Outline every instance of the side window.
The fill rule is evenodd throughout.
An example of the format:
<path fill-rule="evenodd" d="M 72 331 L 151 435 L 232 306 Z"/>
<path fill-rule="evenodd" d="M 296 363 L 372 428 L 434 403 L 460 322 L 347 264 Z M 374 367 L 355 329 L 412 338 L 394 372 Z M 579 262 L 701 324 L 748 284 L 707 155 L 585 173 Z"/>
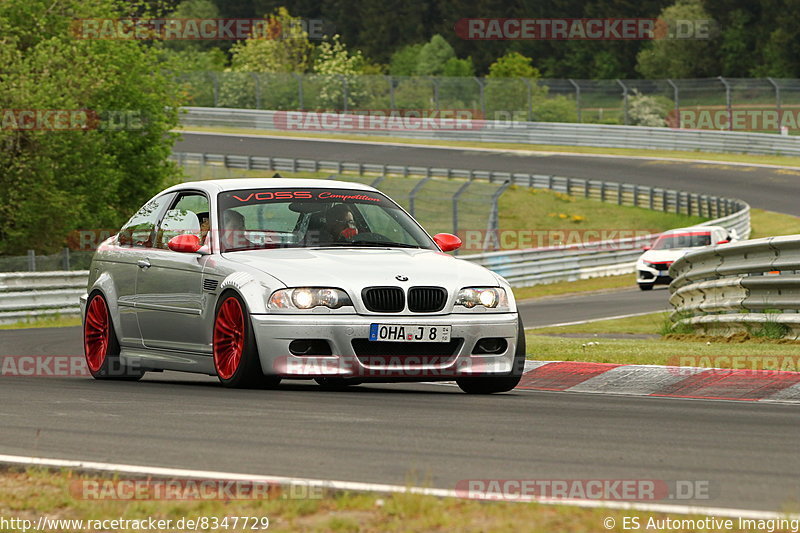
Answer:
<path fill-rule="evenodd" d="M 123 227 L 120 231 L 118 241 L 121 246 L 145 247 L 152 247 L 155 227 L 159 215 L 172 195 L 169 194 L 156 197 L 143 206 Z"/>
<path fill-rule="evenodd" d="M 200 242 L 204 242 L 210 228 L 209 215 L 209 202 L 205 195 L 195 192 L 179 193 L 165 214 L 158 230 L 155 244 L 157 248 L 167 249 L 169 240 L 176 235 L 188 233 L 198 235 Z"/>

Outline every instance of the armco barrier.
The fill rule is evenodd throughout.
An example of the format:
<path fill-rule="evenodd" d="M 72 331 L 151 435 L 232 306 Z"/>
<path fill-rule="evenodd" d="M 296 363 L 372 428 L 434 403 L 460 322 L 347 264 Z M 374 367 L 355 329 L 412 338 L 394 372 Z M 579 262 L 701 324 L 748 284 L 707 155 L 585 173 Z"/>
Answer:
<path fill-rule="evenodd" d="M 741 240 L 750 236 L 750 207 L 744 201 L 640 185 L 579 178 L 536 174 L 371 164 L 274 157 L 199 153 L 174 153 L 173 158 L 182 164 L 213 165 L 234 169 L 297 172 L 329 172 L 376 176 L 375 184 L 380 188 L 379 178 L 389 176 L 418 177 L 506 182 L 512 185 L 549 190 L 617 204 L 713 218 L 702 225 L 720 225 L 734 231 Z M 522 250 L 497 251 L 459 257 L 484 265 L 506 277 L 512 285 L 523 286 L 560 281 L 566 281 L 633 272 L 636 259 L 641 253 L 641 247 L 654 240 L 655 234 L 634 240 L 610 241 L 577 247 L 571 246 Z M 490 233 L 498 228 L 497 216 L 492 218 L 487 229 Z"/>
<path fill-rule="evenodd" d="M 453 169 L 443 169 L 319 161 L 315 160 L 209 154 L 175 153 L 172 157 L 183 163 L 214 164 L 236 169 L 295 171 L 331 171 L 363 174 L 436 177 L 466 180 L 485 180 L 512 185 L 551 190 L 617 204 L 638 206 L 665 211 L 711 217 L 704 225 L 721 225 L 736 232 L 740 238 L 747 239 L 750 233 L 750 206 L 742 201 L 661 188 L 560 176 Z M 566 281 L 633 272 L 636 259 L 641 254 L 641 247 L 651 241 L 656 235 L 571 246 L 491 252 L 460 257 L 480 264 L 503 275 L 514 286 L 525 286 L 558 281 Z M 78 296 L 85 291 L 87 271 L 57 272 L 49 272 L 0 274 L 0 323 L 16 322 L 30 317 L 78 312 Z M 487 229 L 490 233 L 497 229 L 497 214 L 495 210 Z"/>
<path fill-rule="evenodd" d="M 780 325 L 776 330 L 782 330 L 796 336 L 800 333 L 800 236 L 767 237 L 739 243 L 719 245 L 709 249 L 688 254 L 674 263 L 669 271 L 674 279 L 670 286 L 670 302 L 674 308 L 673 317 L 677 323 L 690 325 L 702 331 L 715 334 L 758 330 L 770 324 Z"/>
<path fill-rule="evenodd" d="M 79 310 L 79 296 L 86 291 L 88 271 L 52 271 L 43 272 L 0 273 L 0 324 L 13 323 L 31 318 L 64 314 L 77 314 Z"/>
<path fill-rule="evenodd" d="M 340 134 L 421 139 L 431 139 L 469 142 L 512 143 L 563 146 L 581 146 L 755 154 L 770 155 L 800 155 L 800 137 L 760 133 L 724 131 L 675 129 L 663 127 L 623 126 L 615 125 L 475 120 L 478 125 L 463 129 L 397 129 L 393 130 L 345 128 L 293 129 L 292 132 L 323 133 L 330 136 Z M 274 119 L 289 113 L 310 114 L 322 117 L 322 113 L 296 112 L 244 109 L 187 107 L 181 118 L 182 125 L 190 129 L 194 126 L 247 128 L 261 130 L 287 130 L 282 120 Z M 343 115 L 355 119 L 358 115 Z"/>

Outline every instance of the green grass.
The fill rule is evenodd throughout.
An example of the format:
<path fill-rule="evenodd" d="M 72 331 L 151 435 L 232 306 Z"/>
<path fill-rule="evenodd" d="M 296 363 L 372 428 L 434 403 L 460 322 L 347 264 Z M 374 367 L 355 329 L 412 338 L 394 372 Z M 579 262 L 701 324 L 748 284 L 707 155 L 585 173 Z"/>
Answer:
<path fill-rule="evenodd" d="M 758 209 L 751 209 L 751 223 L 752 229 L 751 238 L 759 238 L 773 236 L 800 234 L 800 217 Z"/>
<path fill-rule="evenodd" d="M 682 336 L 680 340 L 665 340 L 655 339 L 641 340 L 596 338 L 589 333 L 583 338 L 567 338 L 542 335 L 529 331 L 526 336 L 527 342 L 528 360 L 543 360 L 574 361 L 623 364 L 700 366 L 725 367 L 732 365 L 730 358 L 736 357 L 762 361 L 772 357 L 784 357 L 789 362 L 789 366 L 780 369 L 796 371 L 800 360 L 800 342 L 779 343 L 729 342 L 721 338 L 697 338 L 698 342 L 688 342 L 688 338 Z"/>
<path fill-rule="evenodd" d="M 616 319 L 599 320 L 585 323 L 565 326 L 547 327 L 528 329 L 529 333 L 540 335 L 568 333 L 572 334 L 579 333 L 592 334 L 596 333 L 615 334 L 659 334 L 660 328 L 663 323 L 668 317 L 668 313 L 659 312 L 639 316 Z"/>
<path fill-rule="evenodd" d="M 557 296 L 576 293 L 580 293 L 604 291 L 626 288 L 630 288 L 635 286 L 635 274 L 627 274 L 623 275 L 600 277 L 574 281 L 566 281 L 547 284 L 541 284 L 528 287 L 519 287 L 512 289 L 517 300 L 541 298 L 551 296 Z"/>
<path fill-rule="evenodd" d="M 488 502 L 410 494 L 354 493 L 329 493 L 318 499 L 283 499 L 216 501 L 87 500 L 80 496 L 82 482 L 98 480 L 98 476 L 89 476 L 68 470 L 52 471 L 31 468 L 26 471 L 15 470 L 0 472 L 0 518 L 32 520 L 34 527 L 40 515 L 53 519 L 100 520 L 158 520 L 205 517 L 265 517 L 269 519 L 269 531 L 286 532 L 363 532 L 448 531 L 471 532 L 496 531 L 524 531 L 534 533 L 546 533 L 566 531 L 581 533 L 605 531 L 604 520 L 611 516 L 617 525 L 612 531 L 622 531 L 623 517 L 637 516 L 642 524 L 646 524 L 649 518 L 701 518 L 691 516 L 623 510 L 612 510 L 526 503 Z M 59 531 L 84 533 L 88 529 L 64 528 Z M 229 529 L 204 529 L 204 531 L 233 531 Z M 789 503 L 786 507 L 787 511 L 795 509 L 796 505 Z M 133 529 L 114 529 L 114 531 L 137 531 Z M 19 532 L 20 528 L 0 530 Z M 240 526 L 236 531 L 246 531 Z M 703 531 L 726 531 L 711 529 Z"/>
<path fill-rule="evenodd" d="M 59 327 L 70 327 L 82 325 L 80 316 L 76 314 L 77 315 L 67 315 L 42 318 L 16 322 L 11 324 L 0 325 L 0 330 L 21 329 Z"/>
<path fill-rule="evenodd" d="M 301 137 L 396 143 L 405 144 L 418 144 L 472 148 L 545 152 L 560 152 L 580 154 L 594 154 L 651 157 L 681 160 L 701 160 L 800 167 L 800 157 L 717 153 L 694 151 L 679 151 L 592 147 L 584 147 L 511 143 L 469 142 L 413 139 L 385 136 L 335 135 L 321 133 L 276 131 L 262 130 L 250 128 L 208 127 L 193 126 L 186 131 L 199 131 L 264 135 L 283 137 Z"/>

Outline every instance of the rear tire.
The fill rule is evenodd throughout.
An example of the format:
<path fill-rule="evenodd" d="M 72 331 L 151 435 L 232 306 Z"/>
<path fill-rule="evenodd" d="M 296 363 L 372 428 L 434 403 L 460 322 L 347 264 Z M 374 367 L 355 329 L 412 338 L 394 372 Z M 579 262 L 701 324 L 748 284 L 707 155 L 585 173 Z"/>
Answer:
<path fill-rule="evenodd" d="M 518 330 L 517 343 L 512 370 L 509 375 L 500 377 L 476 377 L 464 378 L 455 380 L 462 391 L 468 394 L 490 394 L 510 391 L 516 387 L 521 379 L 524 369 L 524 365 L 526 357 L 526 342 L 523 324 L 520 317 L 518 315 Z"/>
<path fill-rule="evenodd" d="M 654 284 L 650 283 L 639 283 L 638 285 L 641 291 L 648 291 L 653 289 Z"/>
<path fill-rule="evenodd" d="M 144 375 L 144 371 L 133 369 L 124 365 L 120 359 L 120 346 L 115 332 L 106 300 L 101 291 L 94 291 L 87 300 L 86 310 L 83 327 L 84 345 L 84 351 L 88 368 L 94 379 L 103 380 L 138 381 Z"/>
<path fill-rule="evenodd" d="M 222 294 L 216 305 L 212 345 L 214 365 L 219 381 L 227 388 L 271 388 L 280 384 L 280 377 L 264 375 L 262 370 L 251 322 L 244 300 L 235 292 L 229 291 Z"/>

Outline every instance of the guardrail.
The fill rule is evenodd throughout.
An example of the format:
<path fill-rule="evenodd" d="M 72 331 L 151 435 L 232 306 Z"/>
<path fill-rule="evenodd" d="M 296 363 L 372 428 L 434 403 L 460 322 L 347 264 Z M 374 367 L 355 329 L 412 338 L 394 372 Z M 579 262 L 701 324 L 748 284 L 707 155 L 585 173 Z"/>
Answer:
<path fill-rule="evenodd" d="M 800 334 L 800 235 L 762 238 L 740 243 L 718 245 L 709 249 L 688 254 L 674 263 L 670 270 L 672 277 L 670 302 L 675 309 L 672 316 L 676 324 L 684 324 L 704 332 L 715 334 L 727 334 L 733 332 L 762 330 L 762 334 Z M 772 333 L 763 330 L 772 327 Z"/>
<path fill-rule="evenodd" d="M 626 206 L 635 206 L 669 212 L 710 217 L 703 225 L 720 225 L 736 232 L 739 238 L 746 239 L 750 236 L 750 209 L 748 204 L 739 200 L 640 185 L 570 177 L 525 173 L 517 173 L 324 161 L 304 159 L 194 153 L 175 153 L 172 158 L 184 164 L 216 165 L 234 169 L 297 172 L 324 172 L 333 171 L 339 174 L 349 173 L 359 175 L 418 177 L 471 180 L 484 180 L 559 192 Z M 642 246 L 652 241 L 655 235 L 575 246 L 498 251 L 459 257 L 484 265 L 506 277 L 513 286 L 524 286 L 559 281 L 565 281 L 634 272 L 635 260 L 641 253 Z M 490 234 L 497 231 L 497 218 L 493 216 L 488 229 Z M 494 245 L 499 245 L 500 241 L 495 232 Z M 377 178 L 372 182 L 380 188 L 380 182 Z"/>
<path fill-rule="evenodd" d="M 0 324 L 12 323 L 32 318 L 64 314 L 77 314 L 79 310 L 79 298 L 86 290 L 88 271 L 67 271 L 0 273 Z"/>
<path fill-rule="evenodd" d="M 205 165 L 221 165 L 227 168 L 274 171 L 335 171 L 340 174 L 350 172 L 361 176 L 372 174 L 381 177 L 392 175 L 460 179 L 467 183 L 473 180 L 485 180 L 506 186 L 523 186 L 539 189 L 545 189 L 602 201 L 699 216 L 715 217 L 701 225 L 722 225 L 745 239 L 750 235 L 749 205 L 739 200 L 646 186 L 560 176 L 457 169 L 378 165 L 269 157 L 175 153 L 172 157 L 183 163 L 196 162 Z M 500 251 L 464 256 L 460 258 L 478 263 L 501 274 L 514 286 L 524 286 L 633 272 L 636 259 L 641 254 L 641 247 L 651 241 L 655 234 L 633 238 L 542 248 Z M 10 273 L 0 274 L 0 323 L 14 322 L 40 316 L 78 313 L 78 297 L 85 291 L 88 271 L 51 271 L 53 272 Z M 493 210 L 487 233 L 496 246 L 500 244 L 497 211 Z M 380 187 L 380 180 L 372 181 Z"/>
<path fill-rule="evenodd" d="M 417 120 L 418 128 L 395 129 L 357 128 L 359 115 L 348 115 L 290 111 L 188 107 L 181 119 L 182 126 L 233 127 L 266 130 L 298 131 L 310 133 L 340 134 L 476 142 L 599 147 L 696 151 L 769 155 L 800 155 L 800 137 L 748 132 L 690 130 L 655 127 L 562 123 L 468 120 L 463 129 L 456 129 L 455 124 L 446 129 L 425 128 L 424 122 Z M 337 117 L 333 127 L 326 128 L 325 124 L 330 122 L 330 117 Z M 351 126 L 343 127 L 343 117 L 350 117 Z M 304 127 L 303 124 L 319 124 L 314 127 Z M 289 120 L 294 115 L 298 120 Z"/>

